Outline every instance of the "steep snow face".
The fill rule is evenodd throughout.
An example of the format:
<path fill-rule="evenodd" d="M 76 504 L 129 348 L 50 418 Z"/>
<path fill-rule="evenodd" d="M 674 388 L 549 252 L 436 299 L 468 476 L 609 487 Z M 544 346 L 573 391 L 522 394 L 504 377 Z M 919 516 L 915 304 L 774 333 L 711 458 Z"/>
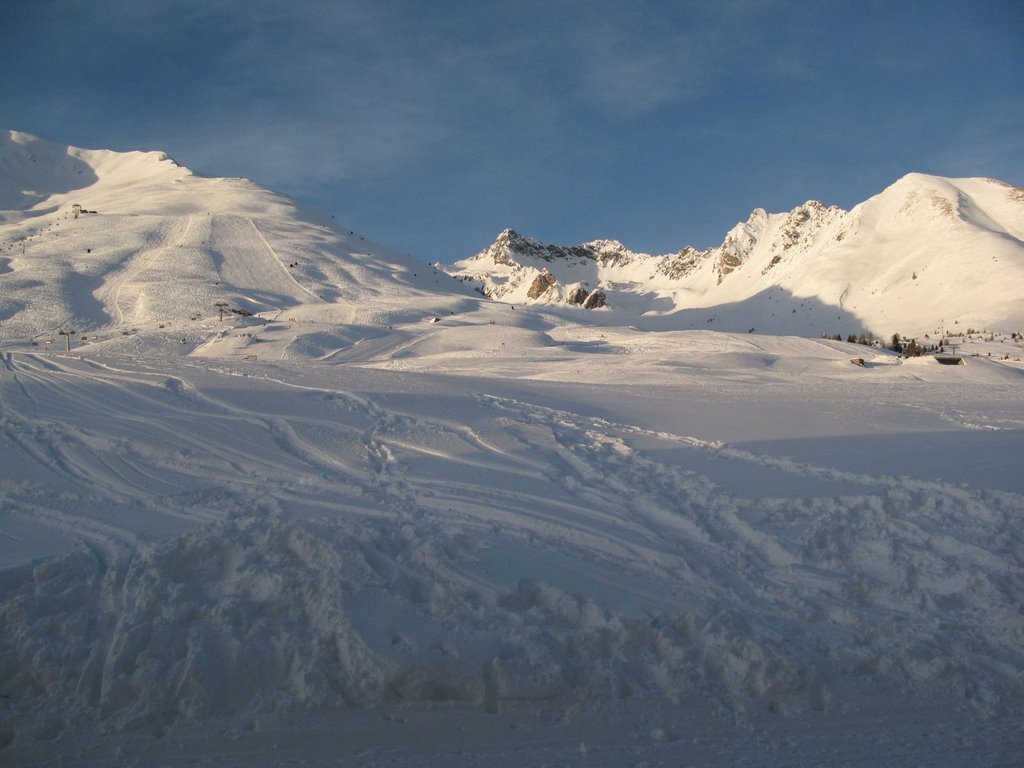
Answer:
<path fill-rule="evenodd" d="M 823 253 L 839 268 L 830 270 L 823 262 L 814 276 L 834 294 L 840 289 L 846 292 L 843 305 L 887 332 L 907 328 L 913 334 L 954 326 L 1017 328 L 1024 322 L 1024 309 L 1018 299 L 1024 292 L 1024 191 L 997 181 L 982 179 L 949 179 L 912 173 L 851 211 L 853 227 L 848 237 Z M 810 278 L 802 287 L 809 290 L 815 286 Z"/>
<path fill-rule="evenodd" d="M 330 218 L 246 179 L 201 178 L 159 152 L 115 152 L 67 147 L 21 133 L 0 132 L 0 307 L 0 338 L 27 339 L 64 329 L 93 330 L 175 326 L 181 330 L 229 311 L 281 314 L 309 304 L 345 305 L 350 317 L 376 303 L 407 304 L 428 315 L 471 291 L 425 263 L 371 242 L 354 232 L 336 226 Z"/>
<path fill-rule="evenodd" d="M 702 251 L 687 247 L 675 254 L 656 256 L 632 252 L 616 241 L 599 241 L 570 248 L 546 245 L 507 230 L 487 249 L 446 269 L 488 296 L 506 301 L 564 303 L 578 285 L 605 292 L 610 307 L 658 318 L 656 327 L 711 327 L 734 331 L 750 329 L 805 334 L 871 332 L 881 335 L 934 333 L 943 326 L 1016 328 L 1024 324 L 1024 311 L 1017 297 L 1024 294 L 1024 190 L 991 179 L 950 179 L 911 173 L 876 196 L 848 211 L 811 200 L 787 213 L 769 213 L 759 208 L 727 234 L 720 246 Z"/>

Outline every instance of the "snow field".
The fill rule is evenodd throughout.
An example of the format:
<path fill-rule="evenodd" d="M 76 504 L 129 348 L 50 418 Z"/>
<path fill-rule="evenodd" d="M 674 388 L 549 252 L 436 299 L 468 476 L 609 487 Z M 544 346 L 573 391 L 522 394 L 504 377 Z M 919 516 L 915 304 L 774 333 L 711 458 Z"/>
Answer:
<path fill-rule="evenodd" d="M 668 418 L 659 401 L 612 386 L 617 370 L 608 371 L 605 387 L 515 379 L 397 372 L 364 367 L 144 358 L 9 354 L 0 373 L 5 478 L 1 487 L 6 532 L 3 615 L 4 681 L 12 755 L 33 753 L 84 732 L 169 735 L 216 718 L 433 704 L 501 714 L 529 705 L 563 714 L 658 700 L 673 708 L 700 706 L 746 718 L 852 714 L 883 693 L 900 702 L 941 702 L 961 719 L 995 725 L 1013 717 L 1020 700 L 1024 630 L 1019 613 L 1024 495 L 930 479 L 927 431 L 952 429 L 938 414 L 913 411 L 888 432 L 909 428 L 917 451 L 891 472 L 861 472 L 764 453 L 675 429 L 743 421 L 766 403 L 751 396 L 763 386 L 731 351 L 737 341 L 711 333 L 690 343 L 703 350 L 701 371 L 677 373 Z M 804 386 L 782 365 L 768 398 L 798 399 L 809 431 L 830 434 L 837 414 L 854 426 L 867 403 L 896 397 L 914 381 L 863 378 L 854 365 Z M 967 394 L 926 383 L 935 407 L 970 399 L 996 419 L 1019 408 L 1019 392 L 978 364 L 958 369 Z M 718 353 L 725 362 L 717 406 L 699 388 Z M 66 540 L 66 555 L 24 547 L 47 539 L 42 528 Z M 528 366 L 572 369 L 578 362 L 537 360 Z M 831 348 L 807 341 L 808 346 L 827 364 Z M 425 348 L 425 361 L 446 355 L 444 347 Z M 611 411 L 637 416 L 625 422 L 604 415 Z M 883 444 L 886 430 L 867 424 Z M 768 432 L 753 419 L 747 431 Z"/>

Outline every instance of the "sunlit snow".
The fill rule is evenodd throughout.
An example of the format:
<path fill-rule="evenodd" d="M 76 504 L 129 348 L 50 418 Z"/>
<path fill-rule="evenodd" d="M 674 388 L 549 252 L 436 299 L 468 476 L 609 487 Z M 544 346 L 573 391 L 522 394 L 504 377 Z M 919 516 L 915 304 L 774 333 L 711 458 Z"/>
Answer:
<path fill-rule="evenodd" d="M 437 269 L 382 247 L 247 180 L 202 179 L 159 154 L 72 150 L 15 132 L 0 136 L 0 433 L 0 762 L 12 765 L 659 765 L 1015 765 L 1024 750 L 1024 367 L 1018 327 L 982 328 L 954 339 L 960 366 L 802 334 L 782 336 L 651 326 L 626 311 L 492 302 Z M 1024 222 L 1004 206 L 997 215 L 992 227 L 1021 234 Z M 988 276 L 993 291 L 1020 294 L 1021 284 Z"/>

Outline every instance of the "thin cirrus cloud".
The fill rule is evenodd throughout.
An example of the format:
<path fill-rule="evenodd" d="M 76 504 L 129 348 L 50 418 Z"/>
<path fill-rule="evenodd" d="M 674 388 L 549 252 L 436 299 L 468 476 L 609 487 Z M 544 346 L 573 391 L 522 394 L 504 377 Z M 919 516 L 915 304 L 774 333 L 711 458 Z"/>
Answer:
<path fill-rule="evenodd" d="M 243 20 L 216 52 L 204 52 L 194 68 L 209 67 L 214 76 L 196 82 L 196 139 L 204 139 L 198 157 L 236 157 L 266 170 L 273 179 L 336 174 L 339 178 L 390 171 L 441 150 L 465 157 L 497 147 L 574 147 L 573 124 L 580 120 L 623 121 L 698 98 L 714 80 L 717 41 L 745 26 L 748 17 L 734 10 L 722 16 L 703 14 L 685 34 L 660 24 L 659 13 L 626 13 L 611 5 L 600 10 L 571 3 L 556 13 L 528 3 L 519 14 L 477 12 L 468 18 L 443 7 L 431 19 L 412 14 L 403 3 L 311 3 L 283 13 L 277 4 L 221 2 L 178 18 L 162 32 L 167 39 L 182 38 L 194 27 Z M 277 146 L 277 157 L 263 157 L 260 146 Z M 306 169 L 287 172 L 293 160 Z"/>

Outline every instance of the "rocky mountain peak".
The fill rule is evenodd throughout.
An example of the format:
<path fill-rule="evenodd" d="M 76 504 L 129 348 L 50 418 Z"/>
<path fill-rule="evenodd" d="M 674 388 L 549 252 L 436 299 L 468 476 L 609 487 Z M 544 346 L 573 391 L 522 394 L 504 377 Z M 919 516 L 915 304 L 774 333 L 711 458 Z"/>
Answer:
<path fill-rule="evenodd" d="M 563 246 L 542 243 L 541 241 L 522 235 L 512 229 L 505 229 L 498 236 L 492 245 L 472 258 L 509 266 L 524 265 L 532 261 L 540 261 L 551 263 L 561 260 L 583 260 L 598 261 L 604 263 L 631 260 L 637 257 L 646 257 L 648 254 L 637 254 L 617 240 L 600 239 L 574 246 Z"/>
<path fill-rule="evenodd" d="M 1024 189 L 982 178 L 951 179 L 911 173 L 849 211 L 812 198 L 779 214 L 756 208 L 726 234 L 720 245 L 702 250 L 689 246 L 661 257 L 632 252 L 618 240 L 594 240 L 575 246 L 549 245 L 508 230 L 484 252 L 446 268 L 451 273 L 473 282 L 484 295 L 516 303 L 564 304 L 581 307 L 596 305 L 601 295 L 614 310 L 686 317 L 686 327 L 724 327 L 723 314 L 727 313 L 734 328 L 769 327 L 787 332 L 813 333 L 869 329 L 879 333 L 932 332 L 940 321 L 1016 328 L 1024 319 L 1019 300 L 1024 278 Z"/>

